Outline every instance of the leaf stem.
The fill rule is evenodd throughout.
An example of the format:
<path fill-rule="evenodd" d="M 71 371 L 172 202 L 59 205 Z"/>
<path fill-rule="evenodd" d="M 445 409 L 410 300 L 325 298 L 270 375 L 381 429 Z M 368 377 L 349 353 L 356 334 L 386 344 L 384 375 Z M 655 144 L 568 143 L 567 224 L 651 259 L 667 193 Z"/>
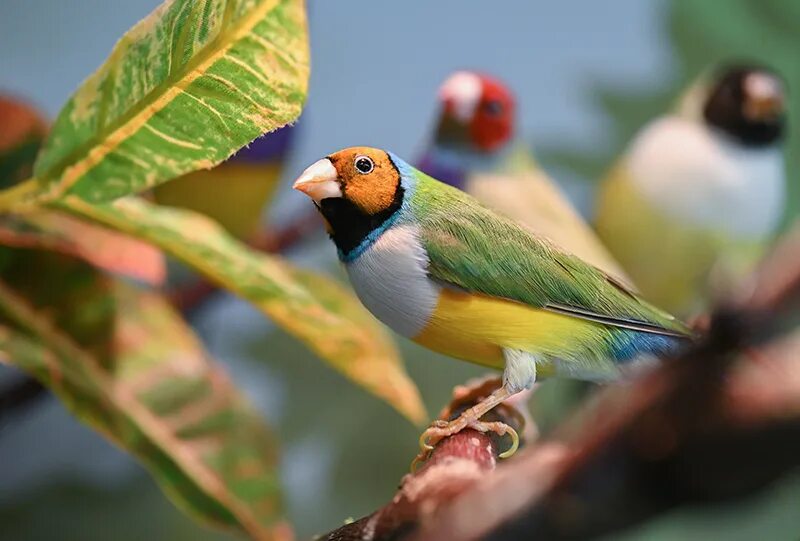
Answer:
<path fill-rule="evenodd" d="M 4 190 L 0 190 L 0 213 L 6 213 L 16 209 L 14 207 L 18 206 L 32 194 L 38 190 L 39 184 L 36 178 L 32 177 Z"/>

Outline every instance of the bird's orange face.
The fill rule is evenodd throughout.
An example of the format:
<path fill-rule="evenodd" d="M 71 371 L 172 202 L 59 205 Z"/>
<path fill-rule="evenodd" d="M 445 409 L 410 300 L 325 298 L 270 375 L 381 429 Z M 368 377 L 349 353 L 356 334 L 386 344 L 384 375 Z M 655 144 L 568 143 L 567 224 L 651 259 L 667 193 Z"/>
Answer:
<path fill-rule="evenodd" d="M 294 183 L 293 188 L 306 194 L 312 199 L 325 219 L 328 231 L 342 252 L 348 252 L 373 230 L 388 219 L 401 206 L 403 193 L 399 170 L 385 151 L 367 147 L 352 147 L 332 154 L 316 162 L 306 169 Z"/>
<path fill-rule="evenodd" d="M 368 214 L 376 214 L 385 210 L 391 205 L 400 182 L 400 173 L 385 151 L 375 149 L 367 147 L 353 147 L 331 154 L 328 158 L 336 169 L 340 180 L 343 196 Z"/>
<path fill-rule="evenodd" d="M 324 199 L 344 198 L 366 214 L 376 214 L 386 210 L 392 204 L 400 182 L 400 173 L 385 151 L 368 147 L 351 147 L 332 154 L 307 168 L 292 186 L 310 197 L 319 205 Z"/>

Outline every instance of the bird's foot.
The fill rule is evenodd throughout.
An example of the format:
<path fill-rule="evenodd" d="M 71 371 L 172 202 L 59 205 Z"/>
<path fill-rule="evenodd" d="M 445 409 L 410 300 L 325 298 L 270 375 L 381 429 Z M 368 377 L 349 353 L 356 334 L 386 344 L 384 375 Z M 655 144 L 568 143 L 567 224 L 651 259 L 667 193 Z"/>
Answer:
<path fill-rule="evenodd" d="M 511 439 L 511 444 L 507 450 L 497 455 L 502 460 L 515 454 L 520 444 L 520 439 L 517 431 L 509 425 L 501 421 L 483 421 L 476 419 L 462 421 L 463 415 L 454 421 L 437 420 L 419 437 L 420 451 L 411 463 L 411 471 L 415 472 L 419 465 L 426 461 L 435 447 L 441 440 L 459 433 L 465 429 L 472 429 L 482 433 L 493 432 L 499 436 L 509 435 Z"/>
<path fill-rule="evenodd" d="M 494 432 L 500 436 L 510 435 L 511 439 L 511 445 L 507 450 L 499 454 L 499 458 L 507 458 L 514 454 L 519 446 L 519 435 L 513 427 L 501 421 L 481 421 L 482 417 L 512 395 L 498 380 L 492 385 L 481 385 L 481 392 L 474 388 L 463 396 L 456 396 L 450 407 L 443 412 L 442 417 L 450 417 L 451 406 L 468 403 L 467 398 L 471 398 L 478 401 L 473 406 L 464 410 L 454 419 L 449 421 L 441 419 L 434 421 L 430 427 L 420 436 L 419 442 L 421 451 L 412 463 L 412 472 L 416 465 L 427 459 L 437 444 L 444 439 L 469 428 L 483 433 Z M 509 416 L 512 421 L 522 420 L 519 426 L 524 426 L 524 417 L 520 419 L 513 407 L 508 407 L 513 413 Z M 502 386 L 491 391 L 499 382 Z"/>
<path fill-rule="evenodd" d="M 519 447 L 519 437 L 517 431 L 509 425 L 500 421 L 488 422 L 472 417 L 469 410 L 453 421 L 436 420 L 419 438 L 421 453 L 426 454 L 433 450 L 437 443 L 444 439 L 460 432 L 465 429 L 469 428 L 483 433 L 493 432 L 500 436 L 510 435 L 511 439 L 511 445 L 507 450 L 499 454 L 499 458 L 507 458 L 513 455 Z"/>

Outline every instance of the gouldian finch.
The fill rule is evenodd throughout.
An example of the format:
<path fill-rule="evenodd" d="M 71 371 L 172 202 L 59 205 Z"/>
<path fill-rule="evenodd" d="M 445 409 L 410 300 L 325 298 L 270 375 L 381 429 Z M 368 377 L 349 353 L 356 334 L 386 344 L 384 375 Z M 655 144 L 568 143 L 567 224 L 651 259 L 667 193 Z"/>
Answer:
<path fill-rule="evenodd" d="M 436 440 L 469 427 L 506 433 L 510 428 L 480 421 L 482 415 L 511 395 L 531 387 L 538 376 L 563 375 L 594 380 L 616 378 L 624 367 L 645 356 L 660 355 L 678 348 L 689 336 L 686 327 L 668 314 L 641 300 L 637 295 L 605 273 L 533 234 L 530 230 L 484 206 L 464 192 L 425 175 L 391 153 L 373 148 L 355 147 L 336 152 L 308 167 L 292 186 L 310 197 L 321 213 L 352 284 L 363 304 L 379 319 L 396 332 L 432 350 L 460 359 L 504 370 L 503 387 L 452 422 L 435 424 L 421 439 Z"/>
<path fill-rule="evenodd" d="M 554 181 L 539 167 L 524 144 L 516 139 L 516 104 L 513 94 L 506 84 L 494 77 L 473 71 L 458 71 L 447 78 L 438 90 L 439 117 L 432 141 L 418 163 L 420 171 L 467 192 L 483 204 L 528 227 L 537 234 L 548 238 L 566 250 L 622 280 L 628 281 L 623 271 Z"/>
<path fill-rule="evenodd" d="M 263 208 L 276 191 L 287 155 L 290 151 L 297 127 L 287 126 L 256 139 L 248 146 L 243 148 L 226 161 L 213 169 L 197 171 L 158 186 L 154 191 L 156 199 L 160 204 L 190 209 L 205 214 L 220 223 L 233 235 L 244 240 L 249 239 L 256 233 Z"/>
<path fill-rule="evenodd" d="M 785 188 L 782 148 L 785 134 L 786 116 L 783 84 L 775 74 L 763 68 L 750 66 L 735 66 L 701 78 L 682 97 L 675 112 L 655 119 L 641 130 L 600 188 L 596 220 L 599 235 L 646 297 L 654 303 L 682 316 L 696 315 L 705 307 L 710 295 L 710 278 L 731 282 L 745 274 L 758 259 L 781 220 L 784 208 Z"/>
<path fill-rule="evenodd" d="M 504 157 L 510 152 L 514 135 L 515 112 L 516 106 L 514 97 L 507 86 L 494 77 L 472 71 L 457 71 L 446 79 L 439 88 L 438 97 L 440 112 L 432 143 L 417 164 L 420 170 L 453 186 L 468 192 L 469 176 L 477 171 L 494 172 L 502 170 Z"/>

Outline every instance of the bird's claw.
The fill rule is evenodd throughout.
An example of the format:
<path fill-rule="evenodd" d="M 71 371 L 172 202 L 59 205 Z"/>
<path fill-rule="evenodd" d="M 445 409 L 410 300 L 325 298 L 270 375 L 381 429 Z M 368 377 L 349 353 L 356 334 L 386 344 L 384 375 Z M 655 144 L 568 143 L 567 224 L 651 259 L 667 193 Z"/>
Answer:
<path fill-rule="evenodd" d="M 516 430 L 509 425 L 501 421 L 487 422 L 477 420 L 468 424 L 468 428 L 484 433 L 489 432 L 493 432 L 499 436 L 509 435 L 511 439 L 511 444 L 507 450 L 498 454 L 499 458 L 503 459 L 511 457 L 517 450 L 519 446 L 520 440 L 519 436 Z"/>
<path fill-rule="evenodd" d="M 492 431 L 501 436 L 508 435 L 511 439 L 511 446 L 503 452 L 498 454 L 499 458 L 504 459 L 508 458 L 515 454 L 515 453 L 519 447 L 520 439 L 517 431 L 508 424 L 499 421 L 487 423 L 478 422 L 483 425 L 488 425 L 487 431 Z"/>
<path fill-rule="evenodd" d="M 441 420 L 434 421 L 430 427 L 422 433 L 419 439 L 420 451 L 412 463 L 411 470 L 415 471 L 417 465 L 425 460 L 441 440 L 457 433 L 466 428 L 470 428 L 483 433 L 493 432 L 500 436 L 510 435 L 511 443 L 508 449 L 497 455 L 502 459 L 509 458 L 517 451 L 520 441 L 517 431 L 507 424 L 499 421 L 487 422 L 477 420 L 465 421 L 460 418 L 450 422 Z"/>
<path fill-rule="evenodd" d="M 419 445 L 421 452 L 428 452 L 433 450 L 434 446 L 428 443 L 427 439 L 428 437 L 428 432 L 426 429 L 420 436 L 419 441 Z"/>
<path fill-rule="evenodd" d="M 423 432 L 419 439 L 419 443 L 421 451 L 426 452 L 432 451 L 437 443 L 443 439 L 460 431 L 467 425 L 458 419 L 451 422 L 439 419 L 433 422 L 430 427 Z"/>

